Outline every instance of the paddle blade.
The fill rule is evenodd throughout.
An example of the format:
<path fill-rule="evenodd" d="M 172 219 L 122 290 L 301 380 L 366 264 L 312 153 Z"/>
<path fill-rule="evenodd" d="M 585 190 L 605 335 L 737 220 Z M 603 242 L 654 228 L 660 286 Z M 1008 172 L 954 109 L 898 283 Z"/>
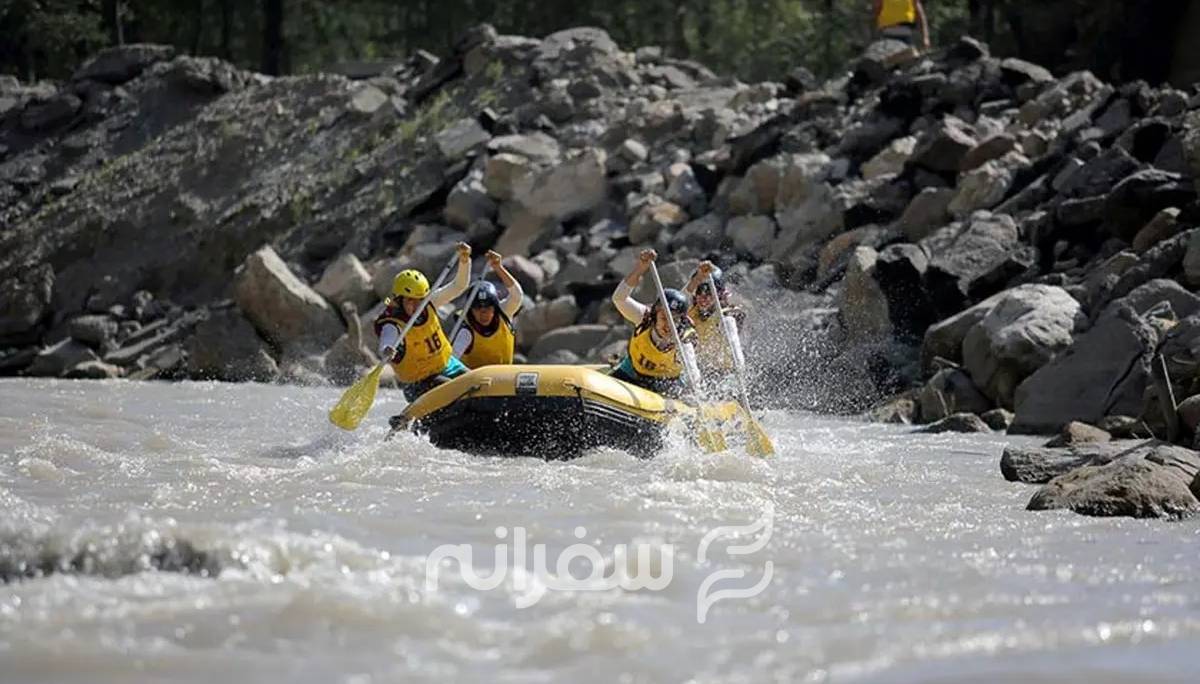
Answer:
<path fill-rule="evenodd" d="M 724 436 L 720 431 L 714 430 L 702 429 L 698 431 L 697 440 L 698 445 L 708 453 L 719 453 L 727 450 L 727 447 Z"/>
<path fill-rule="evenodd" d="M 373 404 L 379 385 L 381 376 L 385 365 L 381 363 L 369 373 L 347 389 L 337 404 L 329 413 L 329 420 L 341 429 L 351 431 L 357 428 Z"/>
<path fill-rule="evenodd" d="M 747 436 L 747 451 L 752 455 L 766 457 L 775 454 L 775 448 L 769 436 L 761 425 L 747 410 L 745 413 L 746 418 L 745 425 Z"/>

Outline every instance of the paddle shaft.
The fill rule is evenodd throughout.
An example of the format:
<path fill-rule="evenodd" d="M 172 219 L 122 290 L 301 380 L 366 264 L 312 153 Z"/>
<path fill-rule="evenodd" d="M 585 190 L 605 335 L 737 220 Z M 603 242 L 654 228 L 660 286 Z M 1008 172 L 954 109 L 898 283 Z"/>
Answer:
<path fill-rule="evenodd" d="M 415 312 L 411 316 L 401 331 L 399 335 L 397 344 L 403 344 L 406 335 L 416 323 L 422 313 L 428 305 L 437 289 L 441 286 L 451 270 L 457 262 L 458 258 L 456 253 L 447 264 L 442 271 L 428 293 L 421 301 Z M 384 359 L 382 363 L 387 363 L 391 361 L 391 358 Z"/>
<path fill-rule="evenodd" d="M 674 342 L 679 362 L 688 378 L 688 383 L 693 399 L 696 403 L 697 414 L 703 431 L 709 431 L 704 415 L 698 377 L 693 377 L 692 370 L 684 358 L 683 344 L 675 322 L 655 263 L 651 260 L 650 269 L 657 292 L 660 304 L 665 311 Z"/>
<path fill-rule="evenodd" d="M 464 307 L 451 331 L 448 339 L 453 347 L 455 337 L 465 322 L 467 315 L 474 303 L 475 297 L 483 282 L 483 274 L 476 282 L 470 291 Z"/>
<path fill-rule="evenodd" d="M 725 315 L 712 273 L 707 276 L 707 283 L 712 294 L 718 317 L 718 323 L 726 343 L 730 349 L 730 353 L 734 363 L 735 375 L 740 397 L 744 408 L 749 412 L 749 400 L 747 383 L 745 377 L 745 371 L 740 350 L 735 348 L 736 342 L 726 329 L 724 321 Z"/>

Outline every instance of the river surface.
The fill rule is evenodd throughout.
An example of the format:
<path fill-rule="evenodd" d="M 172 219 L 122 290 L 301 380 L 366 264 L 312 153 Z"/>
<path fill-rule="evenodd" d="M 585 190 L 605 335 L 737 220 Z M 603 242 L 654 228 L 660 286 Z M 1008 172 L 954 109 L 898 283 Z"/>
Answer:
<path fill-rule="evenodd" d="M 251 385 L 2 380 L 0 392 L 0 569 L 10 581 L 0 585 L 0 682 L 296 682 L 489 681 L 512 682 L 1074 681 L 1089 682 L 1196 681 L 1200 625 L 1200 523 L 1087 518 L 1064 512 L 1024 512 L 1033 488 L 1004 482 L 997 467 L 1005 437 L 912 435 L 903 429 L 778 412 L 764 418 L 780 447 L 777 459 L 698 454 L 680 441 L 652 461 L 605 450 L 570 463 L 480 458 L 438 450 L 411 434 L 384 444 L 386 416 L 403 406 L 399 393 L 382 391 L 375 409 L 358 433 L 341 434 L 324 421 L 338 390 Z M 445 544 L 468 546 L 474 565 L 444 559 L 431 586 L 426 561 Z M 607 579 L 584 584 L 591 565 L 576 543 L 597 551 Z M 502 552 L 496 589 L 472 588 L 495 569 L 498 544 Z M 536 545 L 544 545 L 547 573 L 533 561 Z M 709 598 L 703 624 L 697 620 L 699 596 Z M 528 550 L 525 563 L 514 561 L 518 545 Z"/>

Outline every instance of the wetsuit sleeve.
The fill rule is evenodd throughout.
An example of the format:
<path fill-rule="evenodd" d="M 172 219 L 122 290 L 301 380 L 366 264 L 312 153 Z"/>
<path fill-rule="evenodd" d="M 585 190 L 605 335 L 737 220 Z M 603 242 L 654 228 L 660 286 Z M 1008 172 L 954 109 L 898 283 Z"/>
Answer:
<path fill-rule="evenodd" d="M 469 289 L 470 283 L 470 267 L 469 262 L 466 267 L 459 265 L 456 272 L 455 279 L 450 283 L 446 284 L 434 291 L 430 301 L 435 308 L 444 306 L 449 304 Z"/>
<path fill-rule="evenodd" d="M 636 325 L 642 321 L 649 308 L 631 297 L 633 288 L 623 280 L 617 287 L 612 297 L 612 301 L 617 309 L 626 320 Z"/>
<path fill-rule="evenodd" d="M 379 352 L 382 356 L 385 349 L 389 347 L 394 349 L 398 349 L 400 340 L 398 327 L 390 323 L 384 323 L 379 336 Z"/>
<path fill-rule="evenodd" d="M 468 325 L 464 325 L 458 332 L 453 341 L 452 346 L 454 355 L 461 358 L 471 343 L 473 335 Z"/>
<path fill-rule="evenodd" d="M 520 308 L 523 302 L 524 293 L 519 283 L 514 279 L 512 284 L 508 289 L 508 294 L 501 302 L 500 306 L 505 315 L 512 319 Z"/>

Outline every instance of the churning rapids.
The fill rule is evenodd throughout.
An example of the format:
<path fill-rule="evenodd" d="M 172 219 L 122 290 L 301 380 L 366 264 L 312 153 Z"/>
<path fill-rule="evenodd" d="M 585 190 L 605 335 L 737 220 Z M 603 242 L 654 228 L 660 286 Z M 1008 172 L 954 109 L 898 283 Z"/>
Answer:
<path fill-rule="evenodd" d="M 1031 489 L 1003 481 L 997 463 L 1004 437 L 915 436 L 897 428 L 781 413 L 766 416 L 781 453 L 769 463 L 738 455 L 704 456 L 680 444 L 650 461 L 604 451 L 570 463 L 478 458 L 436 450 L 411 434 L 383 444 L 386 417 L 402 404 L 398 392 L 383 392 L 364 429 L 347 436 L 324 422 L 337 390 L 247 385 L 5 380 L 0 392 L 0 682 L 246 681 L 310 682 L 429 681 L 960 681 L 973 680 L 1192 681 L 1200 632 L 1199 523 L 1083 518 L 1067 512 L 1025 513 Z M 478 592 L 453 560 L 442 563 L 436 590 L 426 585 L 426 559 L 441 544 L 469 544 L 480 576 L 492 571 L 499 543 L 497 528 L 524 528 L 530 550 L 544 543 L 550 569 L 568 546 L 583 542 L 600 551 L 612 575 L 616 546 L 628 545 L 625 573 L 673 570 L 665 589 L 548 590 L 534 605 L 520 609 L 521 590 L 538 581 L 513 569 L 496 590 Z M 717 526 L 748 526 L 774 509 L 773 526 L 751 537 L 720 534 L 700 560 L 700 541 Z M 750 589 L 770 572 L 770 581 L 758 596 L 737 599 L 724 590 Z M 713 602 L 702 625 L 697 620 L 697 596 L 705 588 Z M 570 575 L 584 577 L 591 563 L 576 557 Z M 736 553 L 756 539 L 767 544 L 759 551 Z M 635 545 L 655 551 L 638 564 Z"/>

